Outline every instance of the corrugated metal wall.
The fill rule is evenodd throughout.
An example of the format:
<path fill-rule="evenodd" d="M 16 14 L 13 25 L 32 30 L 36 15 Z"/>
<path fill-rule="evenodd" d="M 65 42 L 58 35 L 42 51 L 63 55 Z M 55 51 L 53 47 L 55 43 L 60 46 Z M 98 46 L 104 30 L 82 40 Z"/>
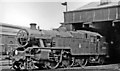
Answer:
<path fill-rule="evenodd" d="M 90 22 L 99 21 L 103 21 L 114 20 L 120 18 L 120 13 L 119 15 L 116 13 L 120 12 L 120 9 L 116 7 L 111 7 L 113 8 L 109 8 L 97 9 L 93 10 L 79 11 L 65 12 L 64 14 L 65 18 L 64 22 L 67 23 L 71 23 L 84 22 Z"/>

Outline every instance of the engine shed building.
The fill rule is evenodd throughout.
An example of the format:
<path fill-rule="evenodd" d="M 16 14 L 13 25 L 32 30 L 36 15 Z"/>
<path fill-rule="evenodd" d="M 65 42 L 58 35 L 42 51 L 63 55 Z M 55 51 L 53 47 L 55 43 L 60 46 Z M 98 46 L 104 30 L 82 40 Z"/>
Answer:
<path fill-rule="evenodd" d="M 68 30 L 78 30 L 82 27 L 84 27 L 81 25 L 85 25 L 88 24 L 92 26 L 91 27 L 95 28 L 94 27 L 94 26 L 91 25 L 93 24 L 97 22 L 106 22 L 111 21 L 113 22 L 120 19 L 120 7 L 119 9 L 120 2 L 112 2 L 104 4 L 100 4 L 99 2 L 93 2 L 91 3 L 90 3 L 84 6 L 72 11 L 64 12 L 64 23 L 62 23 L 63 25 L 67 27 Z"/>
<path fill-rule="evenodd" d="M 10 51 L 15 47 L 17 46 L 16 38 L 17 32 L 20 30 L 18 29 L 24 28 L 19 26 L 3 23 L 0 23 L 0 54 L 5 54 Z"/>
<path fill-rule="evenodd" d="M 119 25 L 120 19 L 120 1 L 118 2 L 106 2 L 102 3 L 98 2 L 93 2 L 86 5 L 75 10 L 71 11 L 64 12 L 64 23 L 62 23 L 62 26 L 66 27 L 67 30 L 70 31 L 85 29 L 85 30 L 89 30 L 93 31 L 98 32 L 104 36 L 105 36 L 107 41 L 109 45 L 109 53 L 114 61 L 120 60 L 120 36 L 119 38 L 120 34 L 120 23 Z"/>

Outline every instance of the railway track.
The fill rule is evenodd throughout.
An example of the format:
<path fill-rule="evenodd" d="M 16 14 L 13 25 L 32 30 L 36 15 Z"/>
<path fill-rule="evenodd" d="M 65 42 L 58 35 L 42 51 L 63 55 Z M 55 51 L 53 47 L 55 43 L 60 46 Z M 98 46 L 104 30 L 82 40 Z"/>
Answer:
<path fill-rule="evenodd" d="M 109 65 L 105 65 L 95 66 L 91 66 L 81 67 L 83 68 L 79 67 L 65 68 L 54 69 L 46 70 L 27 70 L 28 71 L 120 71 L 120 65 L 118 64 L 111 64 Z M 5 66 L 1 67 L 0 66 L 0 71 L 16 71 L 11 69 L 10 70 L 10 66 L 6 67 L 7 66 L 3 67 Z M 26 70 L 22 70 L 22 71 L 26 71 Z M 2 69 L 1 70 L 1 68 L 2 68 Z"/>

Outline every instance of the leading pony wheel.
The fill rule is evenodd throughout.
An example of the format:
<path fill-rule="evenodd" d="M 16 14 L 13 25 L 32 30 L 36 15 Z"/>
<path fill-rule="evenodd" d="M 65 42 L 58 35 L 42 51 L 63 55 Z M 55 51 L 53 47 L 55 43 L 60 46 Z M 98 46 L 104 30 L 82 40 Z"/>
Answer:
<path fill-rule="evenodd" d="M 88 59 L 82 58 L 76 58 L 73 66 L 78 66 L 83 67 L 87 65 L 88 61 Z"/>
<path fill-rule="evenodd" d="M 15 61 L 13 64 L 12 68 L 16 70 L 21 70 L 23 65 L 23 62 L 19 61 Z"/>

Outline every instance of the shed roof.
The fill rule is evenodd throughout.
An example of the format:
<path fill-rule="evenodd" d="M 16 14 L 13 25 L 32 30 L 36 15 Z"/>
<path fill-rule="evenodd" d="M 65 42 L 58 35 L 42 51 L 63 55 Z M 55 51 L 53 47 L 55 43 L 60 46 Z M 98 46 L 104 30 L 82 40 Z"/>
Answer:
<path fill-rule="evenodd" d="M 92 3 L 88 3 L 88 4 L 81 7 L 73 11 L 87 10 L 95 9 L 106 8 L 116 6 L 120 5 L 119 4 L 119 2 L 111 2 L 107 4 L 100 5 L 100 2 L 90 2 Z"/>
<path fill-rule="evenodd" d="M 9 35 L 16 36 L 18 34 L 16 33 L 5 32 L 0 32 L 0 35 Z"/>
<path fill-rule="evenodd" d="M 26 27 L 15 25 L 3 23 L 0 22 L 0 26 L 4 27 L 2 26 L 7 27 L 16 29 L 27 28 L 29 27 Z"/>
<path fill-rule="evenodd" d="M 19 30 L 22 29 L 29 28 L 27 27 L 21 27 L 23 26 L 14 25 L 3 23 L 0 22 L 0 34 L 3 35 L 16 35 Z"/>

